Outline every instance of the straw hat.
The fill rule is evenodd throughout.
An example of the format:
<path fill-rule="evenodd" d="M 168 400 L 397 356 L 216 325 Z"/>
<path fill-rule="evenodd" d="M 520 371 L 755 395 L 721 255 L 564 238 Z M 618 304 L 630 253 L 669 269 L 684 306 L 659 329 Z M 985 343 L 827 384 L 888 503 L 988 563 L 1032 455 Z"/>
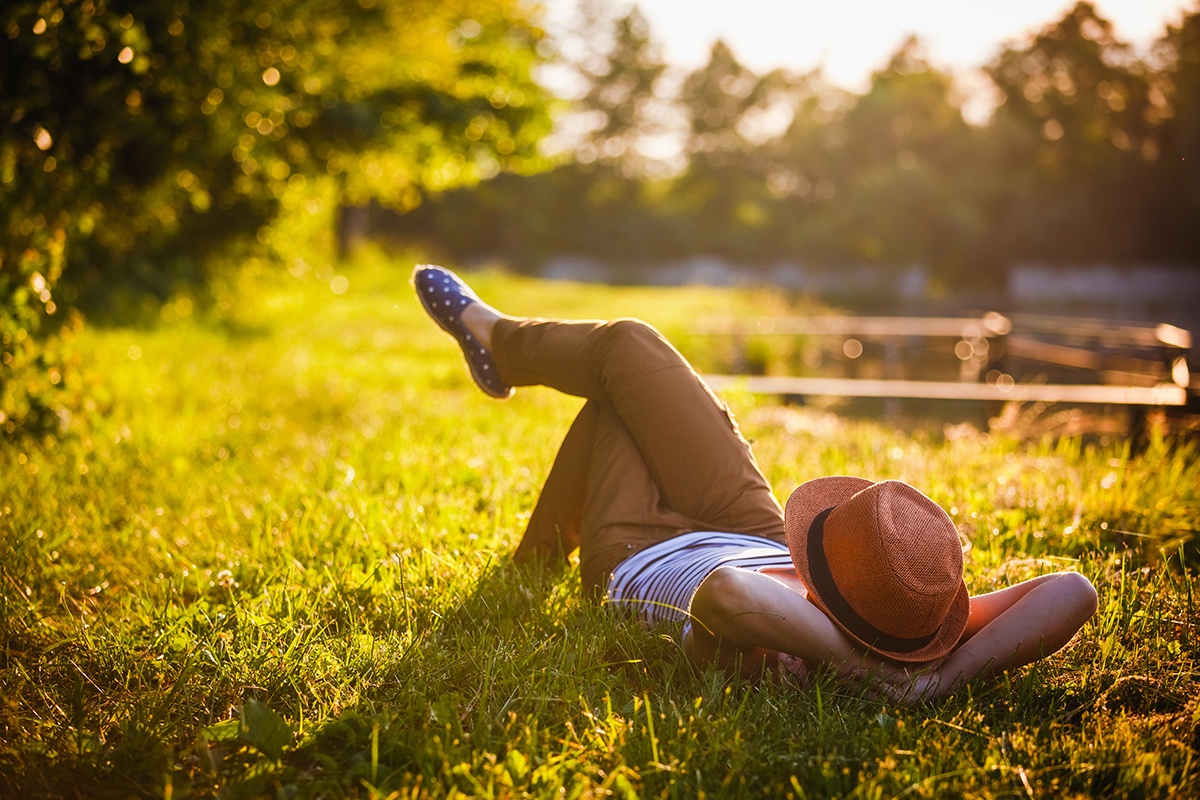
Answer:
<path fill-rule="evenodd" d="M 963 555 L 956 528 L 943 509 L 916 489 L 900 481 L 873 482 L 862 478 L 836 476 L 816 479 L 803 484 L 790 495 L 785 512 L 786 536 L 792 559 L 813 601 L 850 637 L 883 657 L 906 662 L 922 662 L 940 658 L 951 652 L 963 633 L 971 606 L 963 578 Z"/>

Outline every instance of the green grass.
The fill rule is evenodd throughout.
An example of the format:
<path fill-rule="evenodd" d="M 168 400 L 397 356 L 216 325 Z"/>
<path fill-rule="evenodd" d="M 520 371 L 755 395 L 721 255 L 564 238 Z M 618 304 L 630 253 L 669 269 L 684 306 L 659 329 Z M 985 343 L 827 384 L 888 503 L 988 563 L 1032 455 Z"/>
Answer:
<path fill-rule="evenodd" d="M 1155 439 L 1142 450 L 1076 438 L 1030 442 L 999 433 L 904 431 L 734 395 L 727 396 L 779 494 L 814 476 L 839 472 L 908 480 L 944 504 L 969 540 L 968 583 L 976 592 L 1051 570 L 1076 567 L 1096 582 L 1101 609 L 1067 651 L 935 705 L 905 709 L 855 696 L 823 679 L 803 687 L 778 679 L 756 687 L 692 669 L 670 637 L 615 620 L 580 598 L 574 569 L 542 575 L 507 564 L 558 444 L 581 401 L 534 389 L 497 404 L 473 389 L 454 344 L 424 319 L 406 284 L 411 264 L 368 258 L 346 273 L 349 290 L 335 295 L 326 277 L 279 274 L 236 285 L 230 313 L 218 318 L 173 305 L 157 327 L 88 329 L 79 341 L 93 385 L 76 436 L 60 443 L 0 445 L 0 796 L 240 797 L 597 796 L 1176 796 L 1200 794 L 1196 558 L 1200 461 L 1194 442 Z M 472 277 L 480 293 L 512 313 L 564 316 L 641 316 L 658 325 L 703 367 L 720 363 L 723 344 L 687 335 L 694 317 L 785 309 L 793 300 L 772 294 L 698 289 L 614 289 L 545 283 L 486 273 Z"/>

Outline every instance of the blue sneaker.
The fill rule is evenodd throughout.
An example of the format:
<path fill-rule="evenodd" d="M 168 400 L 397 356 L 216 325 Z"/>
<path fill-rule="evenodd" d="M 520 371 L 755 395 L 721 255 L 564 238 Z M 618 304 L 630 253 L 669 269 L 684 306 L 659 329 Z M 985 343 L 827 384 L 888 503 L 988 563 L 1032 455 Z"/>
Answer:
<path fill-rule="evenodd" d="M 425 310 L 441 328 L 456 339 L 464 355 L 472 377 L 481 390 L 490 396 L 499 399 L 505 399 L 513 395 L 513 389 L 500 378 L 491 352 L 478 341 L 461 321 L 462 311 L 472 304 L 481 301 L 474 292 L 451 271 L 434 265 L 417 265 L 413 271 L 411 281 Z"/>

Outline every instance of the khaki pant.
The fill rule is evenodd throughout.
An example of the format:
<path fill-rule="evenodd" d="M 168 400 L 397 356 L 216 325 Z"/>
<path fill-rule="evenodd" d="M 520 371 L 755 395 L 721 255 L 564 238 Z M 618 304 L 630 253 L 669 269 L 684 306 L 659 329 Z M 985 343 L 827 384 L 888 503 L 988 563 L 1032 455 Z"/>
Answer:
<path fill-rule="evenodd" d="M 579 545 L 581 575 L 585 592 L 601 595 L 614 568 L 625 558 L 648 546 L 689 531 L 708 530 L 753 534 L 784 542 L 783 513 L 730 414 L 679 353 L 652 327 L 637 320 L 565 322 L 533 319 L 500 321 L 493 332 L 493 352 L 501 377 L 513 386 L 544 385 L 588 400 L 564 439 L 516 556 L 565 554 Z"/>

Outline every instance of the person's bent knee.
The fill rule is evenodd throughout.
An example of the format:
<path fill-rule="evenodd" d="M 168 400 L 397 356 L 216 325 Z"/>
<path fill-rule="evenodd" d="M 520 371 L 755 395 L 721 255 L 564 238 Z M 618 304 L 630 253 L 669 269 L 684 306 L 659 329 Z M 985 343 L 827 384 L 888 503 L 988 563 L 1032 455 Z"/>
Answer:
<path fill-rule="evenodd" d="M 607 323 L 608 337 L 613 340 L 625 341 L 630 340 L 640 341 L 661 340 L 661 334 L 651 325 L 642 320 L 635 318 L 618 318 Z"/>
<path fill-rule="evenodd" d="M 633 318 L 620 318 L 606 323 L 603 344 L 605 353 L 625 359 L 639 371 L 643 372 L 683 363 L 681 358 L 670 343 L 651 325 L 639 319 Z"/>

